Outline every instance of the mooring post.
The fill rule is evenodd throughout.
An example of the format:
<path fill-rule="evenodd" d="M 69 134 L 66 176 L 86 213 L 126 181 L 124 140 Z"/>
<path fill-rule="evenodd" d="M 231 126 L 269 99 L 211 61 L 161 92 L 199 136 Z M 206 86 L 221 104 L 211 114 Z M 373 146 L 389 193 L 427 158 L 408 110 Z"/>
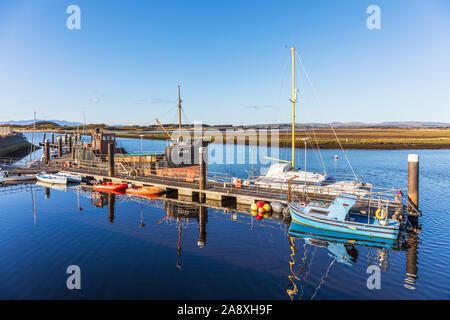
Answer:
<path fill-rule="evenodd" d="M 107 195 L 108 207 L 108 219 L 110 223 L 112 223 L 114 222 L 115 214 L 115 194 L 108 193 L 110 194 Z"/>
<path fill-rule="evenodd" d="M 114 175 L 114 145 L 115 144 L 112 143 L 108 144 L 108 175 L 109 177 L 113 177 Z"/>
<path fill-rule="evenodd" d="M 206 163 L 206 148 L 204 147 L 200 147 L 199 150 L 199 163 L 200 167 L 199 178 L 199 190 L 204 190 L 206 186 L 206 178 L 207 174 Z M 203 192 L 199 192 L 199 200 L 200 202 L 204 202 L 205 198 L 205 194 Z"/>
<path fill-rule="evenodd" d="M 62 139 L 60 135 L 57 139 L 58 151 L 58 157 L 61 158 L 62 156 Z"/>
<path fill-rule="evenodd" d="M 200 205 L 199 208 L 199 215 L 198 220 L 199 228 L 198 247 L 204 247 L 206 244 L 206 226 L 208 219 L 208 209 L 204 205 Z"/>
<path fill-rule="evenodd" d="M 418 278 L 418 237 L 414 232 L 409 232 L 407 236 L 408 249 L 406 256 L 406 277 L 404 286 L 409 289 L 415 289 L 416 281 Z"/>
<path fill-rule="evenodd" d="M 46 137 L 46 132 L 43 132 L 43 139 L 42 141 L 45 145 Z"/>
<path fill-rule="evenodd" d="M 52 131 L 51 136 L 51 144 L 54 144 L 54 134 Z"/>
<path fill-rule="evenodd" d="M 49 140 L 46 139 L 45 141 L 44 148 L 44 156 L 45 164 L 48 164 L 50 160 L 50 145 Z"/>
<path fill-rule="evenodd" d="M 419 158 L 418 154 L 408 154 L 408 198 L 409 206 L 411 206 L 415 209 L 418 209 L 419 201 Z"/>
<path fill-rule="evenodd" d="M 68 152 L 71 153 L 72 153 L 72 143 L 73 141 L 72 136 L 69 136 L 68 139 Z"/>

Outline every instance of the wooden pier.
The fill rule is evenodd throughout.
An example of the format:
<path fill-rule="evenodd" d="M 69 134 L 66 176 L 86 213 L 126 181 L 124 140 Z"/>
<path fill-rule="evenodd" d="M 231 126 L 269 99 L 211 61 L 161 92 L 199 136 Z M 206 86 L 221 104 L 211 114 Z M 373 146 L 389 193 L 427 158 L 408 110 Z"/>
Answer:
<path fill-rule="evenodd" d="M 126 183 L 138 186 L 155 186 L 164 190 L 169 194 L 175 194 L 180 197 L 202 203 L 206 202 L 215 203 L 221 206 L 224 202 L 239 206 L 248 208 L 257 201 L 288 203 L 288 194 L 294 199 L 301 201 L 332 201 L 341 191 L 321 186 L 307 186 L 305 190 L 301 185 L 289 191 L 287 187 L 282 189 L 272 189 L 252 184 L 248 185 L 235 181 L 241 179 L 220 173 L 208 172 L 206 164 L 206 149 L 200 151 L 201 167 L 196 178 L 184 176 L 170 176 L 158 175 L 150 166 L 146 168 L 146 159 L 144 155 L 136 162 L 134 158 L 132 163 L 116 154 L 117 150 L 113 146 L 114 140 L 103 141 L 108 148 L 102 151 L 103 157 L 90 161 L 77 159 L 75 151 L 82 145 L 79 137 L 68 135 L 58 136 L 56 140 L 53 134 L 51 141 L 47 140 L 40 144 L 44 146 L 44 161 L 37 166 L 30 168 L 18 168 L 9 172 L 26 174 L 43 172 L 59 172 L 81 175 L 84 181 L 109 181 L 117 183 Z M 353 210 L 365 214 L 374 215 L 376 210 L 382 208 L 386 210 L 389 216 L 405 211 L 401 198 L 396 195 L 398 190 L 374 189 L 362 192 Z M 58 151 L 58 156 L 52 159 L 49 151 L 55 147 Z M 63 153 L 63 147 L 68 148 L 68 153 Z M 140 164 L 139 170 L 133 170 Z M 124 165 L 130 167 L 125 169 Z"/>

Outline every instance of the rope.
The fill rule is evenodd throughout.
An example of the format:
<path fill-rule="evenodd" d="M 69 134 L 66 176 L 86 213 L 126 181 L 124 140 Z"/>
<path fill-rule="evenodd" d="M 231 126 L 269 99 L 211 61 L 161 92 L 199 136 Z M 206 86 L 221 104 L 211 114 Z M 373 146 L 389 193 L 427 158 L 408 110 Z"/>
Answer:
<path fill-rule="evenodd" d="M 347 156 L 346 152 L 345 152 L 332 124 L 330 122 L 330 126 L 337 140 L 341 150 L 342 151 L 347 162 L 355 178 L 355 180 L 359 182 L 359 180 L 355 173 L 353 168 Z M 311 80 L 306 70 L 298 53 L 296 53 L 298 59 L 302 67 L 306 77 L 313 91 L 315 97 L 319 106 L 321 105 L 319 97 Z"/>
<path fill-rule="evenodd" d="M 337 259 L 333 259 L 329 266 L 328 267 L 325 275 L 321 277 L 321 280 L 313 295 L 310 300 L 313 300 L 321 286 L 324 282 L 326 278 L 327 278 L 332 265 L 333 265 L 336 260 Z"/>

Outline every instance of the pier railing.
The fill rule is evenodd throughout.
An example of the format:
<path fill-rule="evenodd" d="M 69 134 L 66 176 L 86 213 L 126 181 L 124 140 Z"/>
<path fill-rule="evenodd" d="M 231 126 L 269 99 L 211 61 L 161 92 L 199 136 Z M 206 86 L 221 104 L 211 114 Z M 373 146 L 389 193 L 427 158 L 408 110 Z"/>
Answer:
<path fill-rule="evenodd" d="M 134 166 L 120 162 L 116 162 L 114 167 L 115 177 L 127 180 L 134 180 L 149 184 L 154 183 L 184 187 L 194 189 L 198 189 L 198 170 L 187 169 L 175 171 L 171 171 L 173 168 L 159 166 L 158 169 L 144 163 L 140 165 Z M 259 185 L 253 180 L 248 180 L 236 177 L 228 173 L 208 171 L 206 189 L 245 195 L 259 196 L 259 195 L 270 198 L 277 198 L 287 200 L 289 190 L 287 185 L 281 185 L 275 188 Z M 337 187 L 295 184 L 291 187 L 291 191 L 295 196 L 295 201 L 303 201 L 312 199 L 328 201 L 341 193 L 349 192 L 348 186 Z M 373 187 L 359 190 L 360 202 L 366 202 L 370 206 L 378 206 L 379 202 L 383 204 L 390 203 L 399 203 L 396 198 L 398 190 L 392 189 Z M 85 160 L 74 163 L 70 163 L 70 170 L 81 172 L 87 174 L 106 176 L 108 175 L 108 167 L 106 163 L 97 161 L 89 161 Z M 50 167 L 57 167 L 64 168 L 68 161 L 61 160 L 52 160 Z M 169 173 L 164 173 L 166 169 Z"/>

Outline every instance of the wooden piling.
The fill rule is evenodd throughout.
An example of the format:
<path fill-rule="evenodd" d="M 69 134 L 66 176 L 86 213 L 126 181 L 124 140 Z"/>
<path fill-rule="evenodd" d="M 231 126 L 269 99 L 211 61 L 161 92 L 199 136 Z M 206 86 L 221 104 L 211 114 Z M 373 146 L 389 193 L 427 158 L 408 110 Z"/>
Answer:
<path fill-rule="evenodd" d="M 405 280 L 405 287 L 409 289 L 415 289 L 416 280 L 418 279 L 418 237 L 415 233 L 411 232 L 407 236 L 408 248 L 406 256 L 406 274 L 407 278 Z"/>
<path fill-rule="evenodd" d="M 51 136 L 51 144 L 54 144 L 55 140 L 54 142 L 54 134 L 52 131 Z"/>
<path fill-rule="evenodd" d="M 58 151 L 58 157 L 61 158 L 62 156 L 62 139 L 60 135 L 57 139 Z"/>
<path fill-rule="evenodd" d="M 206 244 L 206 226 L 208 218 L 208 208 L 203 205 L 199 205 L 199 215 L 198 220 L 199 228 L 198 247 L 204 247 Z"/>
<path fill-rule="evenodd" d="M 111 224 L 112 223 L 114 222 L 115 214 L 115 194 L 108 193 L 107 197 L 108 205 L 108 220 Z"/>
<path fill-rule="evenodd" d="M 50 160 L 50 145 L 49 140 L 46 139 L 45 141 L 44 148 L 44 158 L 45 164 L 48 164 Z"/>
<path fill-rule="evenodd" d="M 71 153 L 72 153 L 72 146 L 73 140 L 72 136 L 69 136 L 68 139 L 68 152 Z"/>
<path fill-rule="evenodd" d="M 409 154 L 408 157 L 408 193 L 409 207 L 411 210 L 411 205 L 414 209 L 418 209 L 419 203 L 419 158 L 418 154 Z"/>
<path fill-rule="evenodd" d="M 112 143 L 108 144 L 108 175 L 109 177 L 113 177 L 114 175 L 114 145 L 115 144 Z"/>
<path fill-rule="evenodd" d="M 43 132 L 43 143 L 45 143 L 46 139 L 46 132 Z"/>
<path fill-rule="evenodd" d="M 199 150 L 199 162 L 200 166 L 199 181 L 199 190 L 204 190 L 206 186 L 207 169 L 206 166 L 206 147 L 200 147 Z M 204 202 L 205 198 L 205 194 L 201 191 L 199 194 L 199 202 Z"/>

